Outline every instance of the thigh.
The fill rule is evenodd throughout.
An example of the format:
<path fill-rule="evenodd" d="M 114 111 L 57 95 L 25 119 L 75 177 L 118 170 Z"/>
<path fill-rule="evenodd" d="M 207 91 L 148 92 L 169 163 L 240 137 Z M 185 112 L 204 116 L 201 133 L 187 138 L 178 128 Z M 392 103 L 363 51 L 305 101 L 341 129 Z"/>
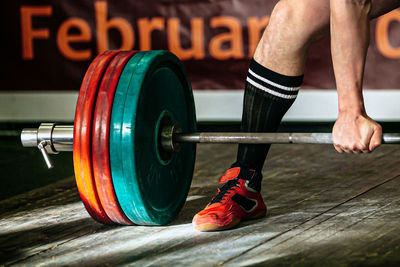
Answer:
<path fill-rule="evenodd" d="M 307 20 L 312 22 L 308 28 L 312 33 L 310 40 L 311 44 L 312 43 L 328 35 L 329 35 L 330 5 L 330 0 L 285 0 L 296 6 L 303 5 L 307 11 L 302 13 L 307 14 Z M 400 7 L 400 0 L 371 0 L 371 12 L 370 16 L 372 20 L 393 10 Z"/>
<path fill-rule="evenodd" d="M 314 20 L 317 25 L 325 25 L 329 22 L 330 12 L 329 8 L 330 4 L 330 0 L 281 0 L 278 2 L 283 2 L 290 3 L 292 6 L 297 7 L 298 12 L 302 9 L 307 9 L 309 16 Z M 371 0 L 371 20 L 385 14 L 395 9 L 400 7 L 400 0 Z"/>

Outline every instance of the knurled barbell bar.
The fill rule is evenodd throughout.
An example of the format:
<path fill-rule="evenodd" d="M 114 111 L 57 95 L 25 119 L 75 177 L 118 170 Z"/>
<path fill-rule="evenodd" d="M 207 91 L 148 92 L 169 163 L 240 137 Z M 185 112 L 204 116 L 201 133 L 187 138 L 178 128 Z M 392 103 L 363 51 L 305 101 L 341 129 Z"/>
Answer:
<path fill-rule="evenodd" d="M 222 144 L 226 143 L 237 144 L 332 144 L 332 133 L 304 133 L 294 132 L 286 133 L 232 132 L 205 132 L 183 133 L 179 130 L 179 127 L 176 123 L 171 125 L 165 125 L 160 131 L 162 149 L 167 152 L 179 152 L 179 143 L 217 143 Z M 21 137 L 22 143 L 24 147 L 38 147 L 43 140 L 39 136 L 42 128 L 50 128 L 46 142 L 51 150 L 49 153 L 54 154 L 67 151 L 73 151 L 73 125 L 58 125 L 55 123 L 42 123 L 39 128 L 27 128 L 22 130 Z M 400 144 L 400 133 L 383 133 L 382 144 Z M 48 168 L 52 168 L 52 164 L 48 164 Z"/>
<path fill-rule="evenodd" d="M 185 202 L 192 178 L 195 159 L 195 143 L 285 144 L 332 144 L 332 133 L 256 133 L 196 132 L 196 120 L 194 103 L 190 84 L 182 64 L 174 55 L 166 51 L 146 51 L 140 52 L 108 51 L 96 57 L 89 67 L 83 80 L 76 107 L 74 125 L 61 125 L 54 123 L 43 123 L 37 128 L 24 129 L 21 134 L 21 140 L 24 147 L 37 147 L 41 152 L 48 167 L 53 167 L 48 154 L 56 154 L 63 151 L 73 151 L 76 182 L 82 200 L 89 214 L 99 222 L 106 223 L 152 225 L 163 225 L 174 219 Z M 400 133 L 384 133 L 382 144 L 400 144 Z"/>

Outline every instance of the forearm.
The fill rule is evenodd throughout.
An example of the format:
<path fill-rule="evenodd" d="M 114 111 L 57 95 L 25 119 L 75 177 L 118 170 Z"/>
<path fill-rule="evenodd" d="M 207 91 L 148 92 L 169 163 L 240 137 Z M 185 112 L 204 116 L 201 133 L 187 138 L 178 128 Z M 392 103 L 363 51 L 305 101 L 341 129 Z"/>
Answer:
<path fill-rule="evenodd" d="M 339 106 L 339 114 L 344 113 L 365 114 L 365 111 L 362 94 L 362 88 L 365 60 L 369 43 L 369 21 L 370 1 L 366 0 L 330 0 L 331 18 L 331 48 L 332 58 L 338 94 Z"/>

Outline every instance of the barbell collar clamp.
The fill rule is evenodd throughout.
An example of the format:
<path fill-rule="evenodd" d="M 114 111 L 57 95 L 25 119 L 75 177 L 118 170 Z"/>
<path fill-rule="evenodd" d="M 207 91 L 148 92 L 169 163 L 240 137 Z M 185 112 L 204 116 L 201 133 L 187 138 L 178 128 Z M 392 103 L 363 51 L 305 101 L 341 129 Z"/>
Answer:
<path fill-rule="evenodd" d="M 46 150 L 47 149 L 45 148 L 49 146 L 47 142 L 43 140 L 37 146 L 41 153 L 43 157 L 48 168 L 50 169 L 54 167 L 53 163 L 52 163 Z"/>
<path fill-rule="evenodd" d="M 163 127 L 161 130 L 161 143 L 162 149 L 168 152 L 179 152 L 180 148 L 180 144 L 179 142 L 175 142 L 174 137 L 176 135 L 182 133 L 182 129 L 180 128 L 178 124 L 171 124 L 173 125 L 168 125 Z"/>
<path fill-rule="evenodd" d="M 43 123 L 37 128 L 27 128 L 22 130 L 21 135 L 21 142 L 24 147 L 37 147 L 41 141 L 46 141 L 47 145 L 46 144 L 45 148 L 48 154 L 57 154 L 63 151 L 72 151 L 73 145 L 73 125 L 59 125 L 55 123 Z"/>
<path fill-rule="evenodd" d="M 48 168 L 53 168 L 54 166 L 50 159 L 49 154 L 57 154 L 61 151 L 72 151 L 73 139 L 73 126 L 69 125 L 58 125 L 55 123 L 41 123 L 38 129 L 32 128 L 23 129 L 21 133 L 21 142 L 24 147 L 37 147 L 41 153 Z"/>

